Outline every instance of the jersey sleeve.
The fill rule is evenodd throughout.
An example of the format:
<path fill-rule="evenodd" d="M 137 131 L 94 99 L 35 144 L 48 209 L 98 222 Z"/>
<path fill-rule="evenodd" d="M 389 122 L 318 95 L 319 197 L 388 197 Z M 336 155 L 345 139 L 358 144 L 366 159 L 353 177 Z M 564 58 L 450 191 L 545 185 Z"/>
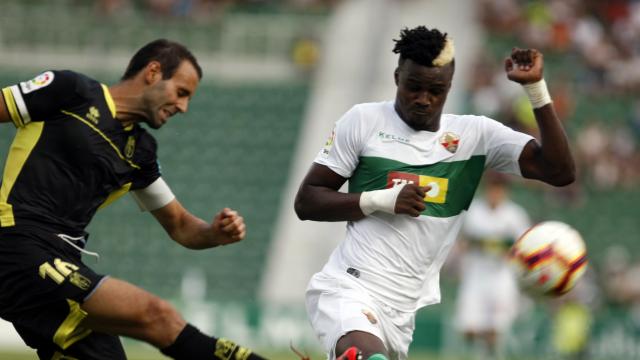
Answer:
<path fill-rule="evenodd" d="M 135 172 L 132 183 L 131 190 L 135 190 L 142 189 L 147 187 L 161 177 L 161 167 L 157 158 L 157 143 L 153 137 L 145 132 L 140 137 L 137 151 L 138 153 L 136 160 L 141 169 Z"/>
<path fill-rule="evenodd" d="M 313 162 L 329 167 L 333 171 L 343 177 L 347 178 L 351 177 L 357 166 L 359 161 L 359 157 L 365 141 L 366 135 L 366 130 L 363 123 L 361 113 L 356 106 L 351 109 L 338 120 L 335 125 L 331 135 Z"/>
<path fill-rule="evenodd" d="M 86 87 L 86 81 L 82 81 L 79 74 L 69 71 L 47 71 L 32 79 L 24 82 L 3 88 L 2 92 L 5 103 L 11 118 L 16 127 L 23 127 L 31 121 L 44 121 L 59 113 L 61 109 L 71 106 L 80 99 L 82 99 L 83 88 Z"/>
<path fill-rule="evenodd" d="M 165 206 L 175 199 L 175 196 L 169 187 L 163 179 L 160 177 L 147 187 L 137 190 L 132 191 L 131 194 L 134 199 L 142 211 L 151 211 L 159 209 Z"/>
<path fill-rule="evenodd" d="M 518 161 L 524 146 L 530 141 L 535 139 L 531 136 L 514 130 L 492 119 L 482 117 L 482 122 L 481 129 L 484 140 L 485 150 L 487 158 L 485 166 L 500 172 L 521 176 L 521 171 Z"/>

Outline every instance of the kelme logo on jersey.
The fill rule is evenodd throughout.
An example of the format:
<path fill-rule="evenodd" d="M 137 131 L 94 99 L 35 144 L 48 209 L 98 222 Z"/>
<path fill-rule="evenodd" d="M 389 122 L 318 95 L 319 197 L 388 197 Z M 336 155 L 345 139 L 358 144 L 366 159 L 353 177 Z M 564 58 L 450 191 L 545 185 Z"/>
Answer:
<path fill-rule="evenodd" d="M 85 117 L 95 124 L 98 124 L 100 115 L 99 111 L 95 106 L 91 106 Z"/>
<path fill-rule="evenodd" d="M 31 92 L 49 85 L 53 81 L 54 77 L 54 73 L 50 70 L 39 75 L 30 81 L 23 82 L 19 83 L 23 94 L 27 94 Z"/>
<path fill-rule="evenodd" d="M 398 142 L 408 144 L 410 143 L 410 139 L 400 136 L 392 134 L 387 133 L 383 131 L 378 131 L 378 138 L 382 140 L 380 141 L 387 142 Z"/>
<path fill-rule="evenodd" d="M 460 140 L 459 136 L 451 132 L 445 132 L 440 139 L 440 141 L 441 145 L 447 150 L 452 153 L 456 152 L 458 148 Z"/>
<path fill-rule="evenodd" d="M 449 179 L 423 175 L 419 175 L 403 172 L 394 172 L 396 171 L 388 173 L 386 188 L 391 188 L 397 185 L 404 184 L 415 184 L 421 186 L 431 186 L 431 188 L 424 197 L 425 202 L 445 204 L 448 190 Z"/>

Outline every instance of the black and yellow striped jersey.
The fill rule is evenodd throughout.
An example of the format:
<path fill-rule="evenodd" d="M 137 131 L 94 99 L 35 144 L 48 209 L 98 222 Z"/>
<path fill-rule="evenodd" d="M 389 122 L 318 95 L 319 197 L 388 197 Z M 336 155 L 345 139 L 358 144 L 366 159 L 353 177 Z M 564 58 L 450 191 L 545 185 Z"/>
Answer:
<path fill-rule="evenodd" d="M 0 227 L 37 227 L 52 231 L 81 235 L 97 210 L 130 190 L 144 188 L 160 177 L 156 154 L 157 146 L 155 139 L 136 123 L 125 128 L 116 118 L 116 109 L 107 86 L 85 76 L 71 71 L 48 71 L 31 80 L 3 88 L 2 93 L 6 106 L 17 131 L 7 157 L 0 192 Z"/>

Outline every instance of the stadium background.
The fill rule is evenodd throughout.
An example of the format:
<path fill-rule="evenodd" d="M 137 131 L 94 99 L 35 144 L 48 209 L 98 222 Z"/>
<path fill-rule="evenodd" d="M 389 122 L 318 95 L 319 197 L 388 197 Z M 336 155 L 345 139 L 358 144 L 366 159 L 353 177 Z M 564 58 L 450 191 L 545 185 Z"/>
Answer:
<path fill-rule="evenodd" d="M 510 359 L 559 358 L 568 347 L 581 345 L 572 326 L 589 330 L 586 352 L 596 359 L 640 359 L 640 282 L 638 202 L 640 170 L 637 143 L 640 132 L 640 56 L 640 2 L 628 0 L 607 1 L 439 0 L 428 1 L 392 0 L 265 0 L 261 1 L 201 0 L 58 0 L 3 0 L 0 15 L 0 83 L 6 85 L 29 79 L 43 70 L 67 68 L 87 73 L 109 84 L 116 82 L 133 51 L 154 38 L 165 37 L 187 43 L 203 65 L 205 78 L 187 113 L 156 132 L 164 176 L 184 205 L 205 219 L 224 206 L 236 208 L 245 216 L 249 235 L 241 244 L 197 253 L 174 245 L 150 216 L 142 214 L 128 197 L 99 212 L 90 229 L 89 249 L 100 252 L 102 260 L 84 259 L 98 270 L 130 281 L 174 302 L 189 320 L 211 333 L 224 335 L 285 360 L 290 342 L 322 359 L 302 307 L 303 290 L 310 275 L 318 270 L 343 233 L 344 224 L 315 224 L 296 220 L 291 203 L 300 179 L 330 131 L 334 121 L 354 103 L 393 98 L 392 74 L 396 59 L 390 51 L 401 27 L 423 24 L 451 33 L 457 44 L 457 69 L 447 111 L 484 114 L 528 132 L 532 123 L 521 89 L 507 81 L 502 72 L 502 60 L 513 46 L 541 48 L 545 54 L 545 74 L 557 107 L 565 123 L 579 162 L 579 181 L 560 191 L 525 181 L 517 182 L 514 196 L 537 221 L 555 219 L 568 222 L 582 232 L 589 249 L 591 269 L 580 288 L 563 301 L 532 301 L 518 320 L 506 348 Z M 443 272 L 443 303 L 423 309 L 418 316 L 411 358 L 455 358 L 460 341 L 451 324 L 456 277 L 453 271 Z M 0 359 L 17 359 L 24 346 L 7 323 L 0 323 Z M 565 322 L 558 309 L 572 301 L 587 311 Z M 14 134 L 9 125 L 0 134 L 0 147 L 6 150 Z M 127 340 L 127 347 L 145 358 L 149 347 Z"/>

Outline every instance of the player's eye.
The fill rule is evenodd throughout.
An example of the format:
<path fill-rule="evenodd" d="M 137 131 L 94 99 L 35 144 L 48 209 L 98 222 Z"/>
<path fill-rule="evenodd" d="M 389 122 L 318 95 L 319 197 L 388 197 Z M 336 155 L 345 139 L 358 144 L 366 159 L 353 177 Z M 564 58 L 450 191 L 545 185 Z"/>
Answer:
<path fill-rule="evenodd" d="M 433 95 L 438 96 L 444 93 L 445 89 L 443 88 L 439 88 L 433 88 L 429 89 L 429 92 Z"/>
<path fill-rule="evenodd" d="M 185 97 L 189 96 L 189 93 L 186 91 L 181 89 L 179 90 L 178 91 L 178 96 L 181 97 Z"/>

